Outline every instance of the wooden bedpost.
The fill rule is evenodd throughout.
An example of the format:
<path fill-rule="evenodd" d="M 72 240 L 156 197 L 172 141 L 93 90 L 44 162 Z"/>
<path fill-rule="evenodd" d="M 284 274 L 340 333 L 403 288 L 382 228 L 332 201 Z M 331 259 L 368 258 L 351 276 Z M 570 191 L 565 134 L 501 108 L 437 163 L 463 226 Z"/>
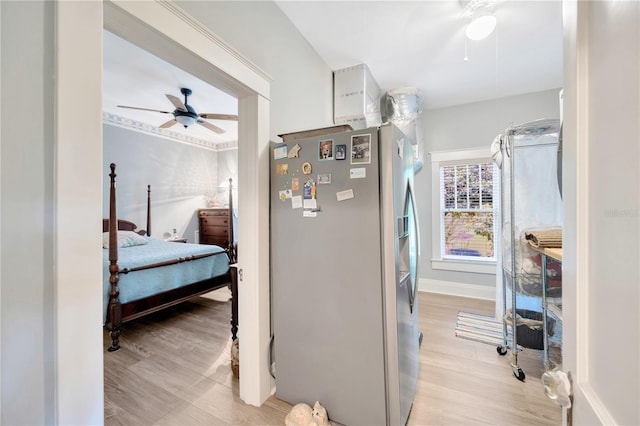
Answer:
<path fill-rule="evenodd" d="M 234 220 L 233 201 L 232 188 L 233 190 L 232 178 L 229 178 L 229 211 L 228 248 L 228 252 L 230 263 L 230 274 L 231 282 L 229 286 L 232 294 L 232 313 L 231 324 L 232 340 L 235 341 L 237 337 L 238 325 L 238 272 L 236 263 L 237 261 L 237 248 L 234 242 L 234 233 L 233 224 Z"/>
<path fill-rule="evenodd" d="M 234 243 L 234 237 L 233 220 L 234 216 L 233 207 L 233 202 L 232 189 L 233 187 L 232 182 L 232 178 L 229 178 L 229 212 L 228 235 L 228 253 L 230 260 L 230 264 L 233 264 L 237 262 L 237 258 L 236 247 Z"/>
<path fill-rule="evenodd" d="M 117 235 L 118 227 L 116 210 L 115 169 L 115 164 L 111 162 L 110 167 L 111 171 L 110 175 L 110 196 L 109 219 L 109 270 L 110 276 L 109 280 L 111 288 L 110 288 L 108 309 L 107 313 L 108 319 L 108 326 L 112 341 L 111 345 L 107 350 L 111 352 L 120 349 L 119 342 L 121 319 L 121 305 L 119 301 L 118 274 L 119 270 L 118 263 L 118 248 Z"/>
<path fill-rule="evenodd" d="M 232 295 L 232 313 L 231 324 L 232 340 L 235 341 L 237 337 L 238 325 L 238 281 L 237 283 L 238 276 L 237 265 L 230 265 L 230 276 L 231 280 L 230 287 Z"/>
<path fill-rule="evenodd" d="M 148 185 L 147 198 L 147 215 L 146 234 L 147 236 L 151 236 L 151 221 L 150 206 L 151 202 L 150 195 L 151 190 L 150 189 L 150 185 Z"/>

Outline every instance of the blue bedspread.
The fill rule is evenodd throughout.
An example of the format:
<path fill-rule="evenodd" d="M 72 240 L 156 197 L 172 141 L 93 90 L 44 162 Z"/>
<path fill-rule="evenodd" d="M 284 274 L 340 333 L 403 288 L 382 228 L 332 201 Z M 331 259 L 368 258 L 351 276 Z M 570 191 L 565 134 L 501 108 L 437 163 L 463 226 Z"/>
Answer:
<path fill-rule="evenodd" d="M 220 254 L 190 261 L 138 271 L 131 272 L 127 274 L 120 273 L 118 285 L 120 292 L 119 299 L 121 303 L 125 303 L 224 274 L 229 270 L 229 260 L 227 254 Z M 145 237 L 149 243 L 137 246 L 118 248 L 118 261 L 119 269 L 129 268 L 151 264 L 167 260 L 186 257 L 191 255 L 214 252 L 224 252 L 221 247 L 210 245 L 188 244 L 166 241 L 151 237 Z M 103 319 L 105 323 L 110 290 L 108 249 L 103 249 Z"/>

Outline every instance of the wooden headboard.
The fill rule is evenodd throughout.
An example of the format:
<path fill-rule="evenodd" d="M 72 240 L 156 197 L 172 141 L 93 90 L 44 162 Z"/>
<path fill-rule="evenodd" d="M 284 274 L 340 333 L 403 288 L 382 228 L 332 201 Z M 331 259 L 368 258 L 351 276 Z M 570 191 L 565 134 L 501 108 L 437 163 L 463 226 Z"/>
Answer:
<path fill-rule="evenodd" d="M 145 230 L 137 230 L 137 225 L 132 222 L 126 220 L 122 220 L 118 219 L 118 230 L 125 231 L 132 231 L 137 233 L 141 235 L 147 235 Z M 103 232 L 109 232 L 109 219 L 103 219 Z"/>

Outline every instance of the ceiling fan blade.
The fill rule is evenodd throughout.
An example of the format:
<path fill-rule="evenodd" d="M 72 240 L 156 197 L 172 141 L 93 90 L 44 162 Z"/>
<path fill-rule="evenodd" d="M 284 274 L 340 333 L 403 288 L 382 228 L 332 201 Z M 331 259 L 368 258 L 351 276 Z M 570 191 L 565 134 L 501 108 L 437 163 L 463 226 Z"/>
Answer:
<path fill-rule="evenodd" d="M 140 110 L 147 111 L 164 113 L 168 113 L 168 114 L 172 113 L 172 112 L 146 108 L 129 106 L 119 105 L 117 105 L 117 107 L 124 108 Z"/>
<path fill-rule="evenodd" d="M 197 123 L 219 134 L 227 133 L 226 132 L 225 130 L 210 123 L 206 122 L 202 120 L 197 120 Z"/>
<path fill-rule="evenodd" d="M 173 119 L 166 122 L 159 126 L 159 128 L 168 128 L 172 126 L 178 122 L 174 119 Z"/>
<path fill-rule="evenodd" d="M 239 120 L 237 115 L 224 114 L 204 113 L 200 113 L 199 117 L 207 119 L 228 120 L 235 121 Z"/>
<path fill-rule="evenodd" d="M 168 94 L 166 94 L 166 96 L 176 108 L 177 109 L 186 112 L 188 111 L 186 107 L 180 99 L 172 95 Z"/>

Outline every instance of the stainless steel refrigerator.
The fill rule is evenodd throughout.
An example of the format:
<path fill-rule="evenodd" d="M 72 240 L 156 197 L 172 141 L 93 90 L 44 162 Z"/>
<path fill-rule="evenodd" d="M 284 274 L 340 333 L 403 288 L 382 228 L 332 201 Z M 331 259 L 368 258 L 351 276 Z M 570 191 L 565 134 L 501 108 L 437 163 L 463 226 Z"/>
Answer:
<path fill-rule="evenodd" d="M 281 144 L 273 144 L 271 151 L 271 246 L 273 357 L 277 397 L 292 404 L 320 402 L 326 409 L 331 420 L 348 425 L 406 425 L 412 405 L 417 383 L 421 334 L 418 327 L 418 298 L 417 287 L 418 238 L 416 208 L 413 196 L 413 151 L 409 140 L 393 124 L 374 128 L 291 140 Z"/>

